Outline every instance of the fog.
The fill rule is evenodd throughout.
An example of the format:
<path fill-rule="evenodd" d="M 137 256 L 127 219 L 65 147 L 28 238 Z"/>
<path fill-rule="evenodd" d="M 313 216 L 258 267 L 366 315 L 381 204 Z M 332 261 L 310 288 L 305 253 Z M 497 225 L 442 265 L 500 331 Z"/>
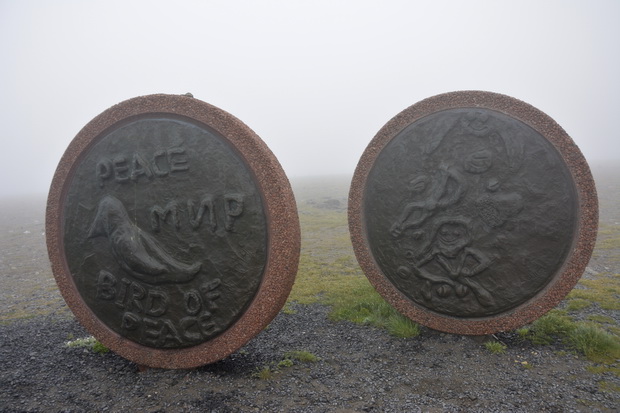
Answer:
<path fill-rule="evenodd" d="M 183 94 L 187 92 L 233 114 L 253 129 L 276 155 L 289 177 L 352 173 L 367 143 L 388 120 L 413 103 L 440 93 L 461 90 L 485 90 L 509 95 L 527 102 L 548 114 L 568 132 L 591 164 L 620 159 L 619 133 L 615 124 L 620 103 L 620 3 L 616 1 L 334 1 L 66 1 L 0 0 L 0 114 L 3 157 L 0 163 L 0 194 L 46 193 L 57 165 L 68 144 L 84 125 L 108 107 L 132 97 L 155 93 Z"/>

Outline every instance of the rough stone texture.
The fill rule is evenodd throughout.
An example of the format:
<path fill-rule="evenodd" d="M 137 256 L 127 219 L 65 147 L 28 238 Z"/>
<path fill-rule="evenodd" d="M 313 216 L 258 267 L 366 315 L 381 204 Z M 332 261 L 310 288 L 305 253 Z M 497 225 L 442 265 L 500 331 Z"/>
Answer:
<path fill-rule="evenodd" d="M 63 297 L 82 325 L 101 342 L 120 355 L 140 365 L 164 368 L 190 368 L 221 360 L 238 349 L 268 325 L 284 304 L 292 287 L 298 266 L 300 243 L 300 230 L 296 207 L 290 184 L 277 160 L 262 140 L 248 127 L 235 117 L 220 109 L 189 96 L 165 95 L 150 95 L 127 100 L 108 109 L 88 123 L 71 142 L 60 162 L 53 179 L 49 194 L 46 215 L 46 239 L 53 272 Z M 167 349 L 143 346 L 126 338 L 113 331 L 98 319 L 77 290 L 75 282 L 67 264 L 63 235 L 65 220 L 72 219 L 63 215 L 69 184 L 85 153 L 108 131 L 120 123 L 153 113 L 188 118 L 214 129 L 237 151 L 252 173 L 263 200 L 267 225 L 267 261 L 260 286 L 249 306 L 235 323 L 219 335 L 205 342 L 191 347 L 176 349 Z"/>
<path fill-rule="evenodd" d="M 548 116 L 530 105 L 508 96 L 483 91 L 460 91 L 435 96 L 417 103 L 398 114 L 383 127 L 368 145 L 359 162 L 353 178 L 349 196 L 349 226 L 356 256 L 367 277 L 380 294 L 401 312 L 416 322 L 441 331 L 461 334 L 480 335 L 511 330 L 533 321 L 557 305 L 575 285 L 584 271 L 593 250 L 598 226 L 598 206 L 595 186 L 588 166 L 579 149 L 563 129 Z M 556 148 L 570 173 L 576 189 L 577 203 L 577 221 L 572 247 L 563 263 L 545 287 L 523 303 L 506 311 L 484 317 L 459 317 L 442 314 L 418 304 L 408 297 L 391 282 L 380 268 L 372 252 L 365 222 L 364 198 L 368 187 L 368 177 L 380 154 L 393 139 L 409 125 L 431 114 L 460 108 L 487 109 L 502 113 L 527 125 L 536 131 Z"/>

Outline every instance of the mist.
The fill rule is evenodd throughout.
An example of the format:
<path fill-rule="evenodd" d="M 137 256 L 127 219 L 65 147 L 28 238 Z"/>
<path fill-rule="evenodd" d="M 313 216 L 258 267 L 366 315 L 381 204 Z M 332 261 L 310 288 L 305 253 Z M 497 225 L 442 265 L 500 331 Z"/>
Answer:
<path fill-rule="evenodd" d="M 351 174 L 367 144 L 387 121 L 410 105 L 435 94 L 459 90 L 484 90 L 509 95 L 537 107 L 558 122 L 580 147 L 590 165 L 620 160 L 620 142 L 614 119 L 620 106 L 620 3 L 616 1 L 533 1 L 507 2 L 485 1 L 323 1 L 301 2 L 271 1 L 56 1 L 52 2 L 0 0 L 0 112 L 3 155 L 0 165 L 0 196 L 47 192 L 56 167 L 68 144 L 84 125 L 108 107 L 132 97 L 156 93 L 182 94 L 187 92 L 230 113 L 251 127 L 273 151 L 289 177 Z"/>

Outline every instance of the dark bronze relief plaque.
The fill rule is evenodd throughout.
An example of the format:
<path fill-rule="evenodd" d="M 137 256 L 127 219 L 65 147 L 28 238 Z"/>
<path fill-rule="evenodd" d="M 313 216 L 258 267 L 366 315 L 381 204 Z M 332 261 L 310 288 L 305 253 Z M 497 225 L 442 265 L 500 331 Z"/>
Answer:
<path fill-rule="evenodd" d="M 175 368 L 193 367 L 219 360 L 235 351 L 264 328 L 283 306 L 294 281 L 299 257 L 300 233 L 295 203 L 289 183 L 277 160 L 258 136 L 240 121 L 222 110 L 190 97 L 171 95 L 151 95 L 128 100 L 107 110 L 87 124 L 70 144 L 57 169 L 49 195 L 46 221 L 48 249 L 57 283 L 70 308 L 89 331 L 111 349 L 137 363 L 154 367 Z"/>
<path fill-rule="evenodd" d="M 84 156 L 76 168 L 68 188 L 64 212 L 64 242 L 68 265 L 80 294 L 99 319 L 116 332 L 140 344 L 156 347 L 175 348 L 194 345 L 218 335 L 240 316 L 254 296 L 261 281 L 266 259 L 266 223 L 261 197 L 249 169 L 231 147 L 213 130 L 186 119 L 146 116 L 129 122 L 102 135 Z"/>
<path fill-rule="evenodd" d="M 394 285 L 417 304 L 442 314 L 460 317 L 486 317 L 508 310 L 531 298 L 546 285 L 561 266 L 571 246 L 576 226 L 577 200 L 569 172 L 556 150 L 536 131 L 519 121 L 492 110 L 468 108 L 443 111 L 416 121 L 396 136 L 382 151 L 370 172 L 364 200 L 364 217 L 369 243 L 378 265 Z"/>
<path fill-rule="evenodd" d="M 358 166 L 351 191 L 350 226 L 358 260 L 374 285 L 394 305 L 415 320 L 441 330 L 474 334 L 485 334 L 527 323 L 558 303 L 559 291 L 568 292 L 581 274 L 575 264 L 585 267 L 593 246 L 592 234 L 588 235 L 585 256 L 573 257 L 577 245 L 585 243 L 583 232 L 596 232 L 596 226 L 583 231 L 584 216 L 596 216 L 596 196 L 587 164 L 578 165 L 580 175 L 587 175 L 588 181 L 576 183 L 572 176 L 576 167 L 565 160 L 581 156 L 574 144 L 568 153 L 561 153 L 555 145 L 566 148 L 566 136 L 550 131 L 551 139 L 543 134 L 548 130 L 531 126 L 546 122 L 555 123 L 537 111 L 532 118 L 532 107 L 508 97 L 484 92 L 457 92 L 432 98 L 410 108 L 395 118 L 375 137 Z M 584 210 L 584 198 L 595 205 Z"/>

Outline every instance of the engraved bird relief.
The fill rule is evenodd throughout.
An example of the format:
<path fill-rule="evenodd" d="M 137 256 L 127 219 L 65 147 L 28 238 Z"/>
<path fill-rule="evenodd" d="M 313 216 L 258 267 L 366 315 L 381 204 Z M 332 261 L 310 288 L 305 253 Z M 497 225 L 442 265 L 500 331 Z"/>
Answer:
<path fill-rule="evenodd" d="M 127 273 L 144 282 L 152 284 L 171 283 L 182 283 L 192 280 L 200 270 L 203 265 L 199 262 L 188 264 L 179 261 L 169 254 L 151 234 L 145 232 L 132 222 L 122 202 L 113 196 L 107 195 L 99 202 L 95 216 L 88 233 L 88 238 L 104 237 L 108 239 L 112 253 L 118 263 Z"/>

